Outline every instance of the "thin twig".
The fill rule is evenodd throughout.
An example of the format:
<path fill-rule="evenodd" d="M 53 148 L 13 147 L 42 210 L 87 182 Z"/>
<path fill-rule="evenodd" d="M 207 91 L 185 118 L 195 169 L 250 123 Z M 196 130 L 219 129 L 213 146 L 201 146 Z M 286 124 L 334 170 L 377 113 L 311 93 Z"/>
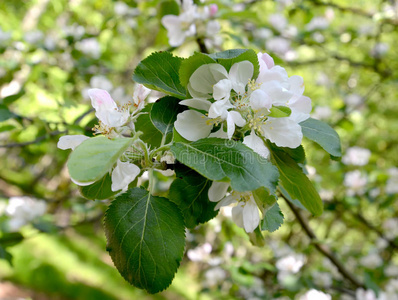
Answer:
<path fill-rule="evenodd" d="M 301 215 L 295 206 L 288 200 L 286 198 L 282 193 L 281 196 L 287 203 L 290 208 L 293 212 L 304 231 L 310 239 L 311 241 L 319 252 L 330 260 L 336 267 L 343 277 L 344 277 L 353 284 L 356 288 L 360 288 L 360 287 L 364 288 L 364 285 L 356 278 L 354 274 L 353 274 L 345 268 L 343 264 L 330 249 L 330 248 L 320 242 L 317 238 L 315 234 L 309 226 L 305 219 Z"/>

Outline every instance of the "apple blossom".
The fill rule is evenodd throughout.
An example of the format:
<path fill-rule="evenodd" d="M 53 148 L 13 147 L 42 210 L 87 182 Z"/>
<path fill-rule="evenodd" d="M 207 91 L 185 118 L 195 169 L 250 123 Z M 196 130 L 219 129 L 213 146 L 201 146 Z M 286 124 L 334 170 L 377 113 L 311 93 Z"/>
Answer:
<path fill-rule="evenodd" d="M 129 184 L 138 176 L 140 172 L 140 168 L 136 165 L 128 162 L 123 162 L 119 160 L 118 160 L 116 166 L 112 172 L 112 176 L 111 177 L 112 181 L 112 185 L 111 187 L 112 191 L 116 191 L 120 190 L 124 191 L 127 190 Z"/>

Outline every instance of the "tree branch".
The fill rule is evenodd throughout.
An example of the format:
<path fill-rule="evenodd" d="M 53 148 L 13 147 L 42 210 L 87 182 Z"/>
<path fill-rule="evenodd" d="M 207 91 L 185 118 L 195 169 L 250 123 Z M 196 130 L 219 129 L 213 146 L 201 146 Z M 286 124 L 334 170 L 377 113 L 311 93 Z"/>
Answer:
<path fill-rule="evenodd" d="M 290 208 L 293 212 L 297 220 L 300 224 L 304 231 L 310 239 L 311 241 L 319 252 L 330 260 L 336 267 L 342 276 L 352 283 L 356 289 L 360 287 L 364 288 L 364 285 L 356 278 L 354 274 L 353 274 L 345 268 L 343 264 L 330 249 L 330 248 L 320 242 L 317 238 L 315 234 L 309 226 L 305 219 L 301 215 L 297 208 L 281 193 L 281 196 L 287 203 Z"/>

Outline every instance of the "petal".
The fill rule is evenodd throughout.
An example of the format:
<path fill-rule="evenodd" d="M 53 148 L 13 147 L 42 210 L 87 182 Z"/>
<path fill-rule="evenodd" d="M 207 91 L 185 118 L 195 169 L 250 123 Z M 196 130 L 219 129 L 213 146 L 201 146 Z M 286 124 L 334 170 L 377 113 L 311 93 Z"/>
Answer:
<path fill-rule="evenodd" d="M 227 119 L 227 133 L 228 139 L 231 139 L 234 133 L 235 129 L 235 123 L 234 123 L 232 115 L 229 113 L 228 112 Z"/>
<path fill-rule="evenodd" d="M 228 182 L 216 182 L 214 180 L 211 186 L 208 191 L 208 196 L 210 201 L 215 202 L 217 202 L 224 198 L 228 189 L 230 185 L 230 183 Z"/>
<path fill-rule="evenodd" d="M 253 199 L 251 198 L 250 200 L 246 202 L 246 204 L 243 209 L 242 216 L 243 214 L 243 223 L 245 231 L 249 233 L 249 232 L 253 232 L 258 225 L 259 225 L 260 219 L 259 211 L 257 205 Z"/>
<path fill-rule="evenodd" d="M 270 96 L 262 90 L 260 89 L 256 89 L 258 90 L 253 91 L 250 96 L 250 105 L 252 109 L 256 110 L 263 109 L 263 108 L 270 109 L 272 106 L 272 100 Z"/>
<path fill-rule="evenodd" d="M 207 36 L 212 36 L 216 34 L 220 31 L 221 28 L 219 22 L 215 20 L 212 20 L 207 23 L 206 30 Z"/>
<path fill-rule="evenodd" d="M 227 139 L 228 137 L 227 133 L 223 130 L 223 124 L 221 124 L 221 128 L 217 131 L 210 134 L 209 137 L 214 137 L 218 138 Z"/>
<path fill-rule="evenodd" d="M 143 85 L 142 84 L 138 84 L 135 89 L 134 91 L 133 98 L 134 104 L 139 107 L 141 103 L 145 102 L 145 100 L 151 91 L 151 90 L 147 88 Z"/>
<path fill-rule="evenodd" d="M 234 106 L 230 104 L 229 99 L 225 99 L 223 100 L 218 100 L 212 104 L 211 105 L 209 111 L 209 115 L 208 113 L 209 118 L 214 118 L 221 117 L 221 119 L 225 120 L 227 117 L 228 111 L 226 111 Z"/>
<path fill-rule="evenodd" d="M 60 138 L 57 144 L 57 146 L 58 148 L 63 150 L 70 149 L 74 150 L 74 149 L 84 141 L 88 139 L 89 139 L 89 137 L 82 135 L 67 135 L 60 137 Z"/>
<path fill-rule="evenodd" d="M 250 148 L 261 156 L 265 158 L 268 158 L 269 154 L 269 150 L 268 149 L 264 144 L 263 140 L 255 134 L 253 130 L 252 130 L 249 136 L 244 137 L 243 144 L 247 145 Z"/>
<path fill-rule="evenodd" d="M 301 130 L 301 126 L 293 120 L 288 117 L 283 118 L 269 118 L 267 122 L 262 127 L 263 132 L 265 137 L 278 146 L 281 147 L 297 148 L 301 143 L 303 135 Z"/>
<path fill-rule="evenodd" d="M 290 77 L 289 77 L 288 81 L 290 85 L 290 86 L 289 90 L 294 94 L 298 95 L 302 95 L 304 91 L 303 77 L 295 75 Z"/>
<path fill-rule="evenodd" d="M 260 89 L 266 93 L 272 100 L 272 104 L 276 105 L 280 104 L 281 105 L 286 105 L 286 104 L 292 96 L 294 94 L 287 89 L 286 90 L 285 82 L 280 81 L 276 80 L 271 80 L 261 85 Z"/>
<path fill-rule="evenodd" d="M 241 228 L 244 228 L 243 213 L 243 211 L 245 203 L 243 202 L 239 202 L 236 206 L 232 208 L 232 219 L 235 223 L 235 224 Z"/>
<path fill-rule="evenodd" d="M 259 63 L 260 67 L 260 72 L 266 69 L 270 69 L 275 66 L 274 61 L 272 57 L 266 53 L 263 53 L 259 52 L 257 56 L 258 56 Z"/>
<path fill-rule="evenodd" d="M 246 124 L 246 122 L 243 118 L 239 112 L 234 111 L 230 111 L 229 113 L 232 117 L 233 121 L 237 126 L 242 127 Z"/>
<path fill-rule="evenodd" d="M 199 139 L 207 137 L 210 133 L 214 125 L 208 123 L 208 118 L 202 114 L 196 111 L 192 110 L 187 110 L 177 115 L 177 119 L 174 124 L 174 126 L 177 131 L 181 136 L 190 141 L 195 141 Z"/>
<path fill-rule="evenodd" d="M 117 164 L 117 165 L 113 171 L 111 177 L 112 181 L 111 190 L 114 191 L 123 190 L 127 189 L 128 185 L 137 177 L 140 172 L 140 168 L 134 164 L 127 162 L 122 162 L 118 159 Z"/>
<path fill-rule="evenodd" d="M 248 61 L 243 61 L 241 62 L 235 63 L 231 68 L 229 72 L 229 78 L 232 82 L 232 87 L 237 93 L 244 94 L 245 92 L 245 88 L 249 81 L 252 77 L 253 76 L 254 68 L 252 63 Z"/>
<path fill-rule="evenodd" d="M 302 96 L 290 102 L 289 103 L 289 108 L 290 106 L 292 112 L 289 118 L 293 120 L 298 123 L 299 123 L 309 118 L 311 110 L 312 110 L 311 99 L 305 96 Z"/>
<path fill-rule="evenodd" d="M 93 108 L 97 111 L 104 110 L 111 111 L 117 109 L 117 106 L 115 102 L 111 97 L 109 93 L 105 90 L 94 88 L 96 89 L 90 89 L 88 90 L 88 94 L 91 99 L 91 101 Z"/>
<path fill-rule="evenodd" d="M 218 64 L 206 64 L 199 67 L 191 76 L 189 80 L 190 88 L 195 92 L 208 95 L 210 98 L 209 94 L 213 93 L 213 86 L 221 80 L 228 78 L 228 74 L 226 70 L 222 65 Z M 191 92 L 190 90 L 191 96 L 195 97 Z"/>
<path fill-rule="evenodd" d="M 187 99 L 179 102 L 180 105 L 184 105 L 197 109 L 207 111 L 209 111 L 209 109 L 212 103 L 210 101 L 201 99 Z"/>
<path fill-rule="evenodd" d="M 228 79 L 223 79 L 213 86 L 213 98 L 216 100 L 229 99 L 230 95 L 231 87 L 232 89 L 232 84 L 230 80 Z"/>
<path fill-rule="evenodd" d="M 228 196 L 227 196 L 220 201 L 219 202 L 214 209 L 214 210 L 218 210 L 220 208 L 224 206 L 227 206 L 237 201 L 235 196 L 231 195 L 230 195 Z"/>

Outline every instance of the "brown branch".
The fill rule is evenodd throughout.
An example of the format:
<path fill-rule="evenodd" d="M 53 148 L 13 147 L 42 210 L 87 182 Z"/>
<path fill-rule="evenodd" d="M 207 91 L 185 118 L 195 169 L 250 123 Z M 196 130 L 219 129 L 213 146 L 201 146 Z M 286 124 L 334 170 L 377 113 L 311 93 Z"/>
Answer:
<path fill-rule="evenodd" d="M 343 264 L 330 249 L 330 248 L 320 242 L 306 221 L 301 215 L 297 208 L 281 193 L 281 197 L 285 200 L 290 208 L 293 212 L 297 220 L 300 224 L 304 231 L 310 239 L 312 243 L 315 247 L 321 254 L 329 259 L 336 267 L 342 276 L 352 283 L 356 288 L 360 288 L 360 287 L 364 288 L 364 285 L 356 278 L 354 274 L 353 274 L 345 268 Z"/>

